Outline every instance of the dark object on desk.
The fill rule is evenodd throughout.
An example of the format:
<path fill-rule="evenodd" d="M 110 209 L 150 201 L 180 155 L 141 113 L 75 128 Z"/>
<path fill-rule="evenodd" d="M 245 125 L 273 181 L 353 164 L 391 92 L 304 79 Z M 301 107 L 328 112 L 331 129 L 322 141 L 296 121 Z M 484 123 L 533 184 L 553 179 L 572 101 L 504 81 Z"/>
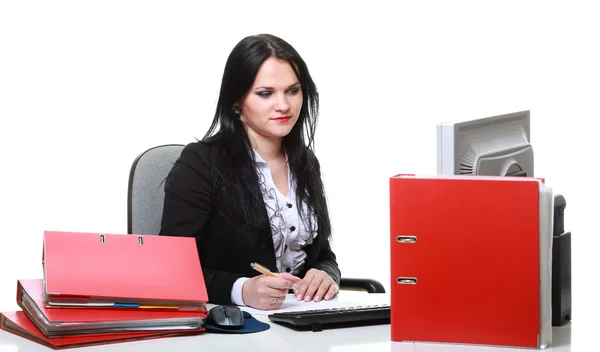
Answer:
<path fill-rule="evenodd" d="M 241 329 L 244 325 L 244 317 L 242 312 L 240 308 L 236 306 L 232 305 L 219 305 L 214 307 L 208 311 L 207 320 L 207 324 L 213 325 L 225 329 Z"/>
<path fill-rule="evenodd" d="M 144 151 L 135 158 L 130 169 L 128 184 L 127 205 L 127 234 L 133 234 L 158 235 L 160 231 L 164 198 L 164 182 L 168 174 L 181 153 L 185 145 L 181 144 L 168 144 L 152 147 Z M 383 285 L 374 279 L 346 278 L 341 277 L 340 290 L 353 290 L 366 291 L 370 293 L 386 293 Z"/>
<path fill-rule="evenodd" d="M 205 324 L 204 323 L 205 332 L 210 333 L 237 334 L 254 333 L 264 331 L 270 329 L 270 324 L 262 322 L 256 319 L 249 313 L 245 311 L 241 311 L 244 321 L 243 326 L 238 328 L 234 329 L 227 327 L 218 326 L 207 320 Z"/>
<path fill-rule="evenodd" d="M 340 281 L 340 290 L 350 290 L 365 291 L 369 293 L 385 293 L 385 289 L 381 283 L 375 280 L 371 279 L 347 278 L 342 277 Z"/>
<path fill-rule="evenodd" d="M 390 305 L 366 305 L 353 307 L 310 310 L 274 313 L 267 316 L 271 321 L 299 330 L 309 329 L 315 332 L 330 328 L 339 328 L 357 326 L 390 324 Z"/>
<path fill-rule="evenodd" d="M 558 194 L 554 196 L 554 213 L 553 236 L 552 265 L 552 326 L 561 326 L 567 323 L 571 320 L 571 232 L 565 232 L 564 227 L 564 211 L 566 207 L 566 200 L 562 195 Z"/>

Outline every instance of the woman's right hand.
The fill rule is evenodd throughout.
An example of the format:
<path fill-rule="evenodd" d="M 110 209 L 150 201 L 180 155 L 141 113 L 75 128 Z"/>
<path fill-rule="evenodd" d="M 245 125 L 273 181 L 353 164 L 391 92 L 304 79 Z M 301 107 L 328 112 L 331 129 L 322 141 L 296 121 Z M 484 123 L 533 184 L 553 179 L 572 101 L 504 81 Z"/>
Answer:
<path fill-rule="evenodd" d="M 254 308 L 264 310 L 270 310 L 279 308 L 284 301 L 288 292 L 292 287 L 294 283 L 301 279 L 297 277 L 286 273 L 281 273 L 278 278 L 264 275 L 256 276 L 246 281 L 242 288 L 242 298 L 245 305 Z"/>

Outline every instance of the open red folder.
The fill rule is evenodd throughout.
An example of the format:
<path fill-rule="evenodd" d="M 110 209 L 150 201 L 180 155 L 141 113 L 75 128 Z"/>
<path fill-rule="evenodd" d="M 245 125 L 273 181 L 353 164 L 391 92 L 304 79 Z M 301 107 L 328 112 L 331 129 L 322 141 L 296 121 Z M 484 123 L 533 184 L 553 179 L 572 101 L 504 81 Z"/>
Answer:
<path fill-rule="evenodd" d="M 42 298 L 43 282 L 40 278 L 31 280 L 18 280 L 17 287 L 17 303 L 32 322 L 46 337 L 54 337 L 91 334 L 108 334 L 128 332 L 153 331 L 183 330 L 200 332 L 204 330 L 203 326 L 206 316 L 205 312 L 194 310 L 172 310 L 117 309 L 95 308 L 46 308 Z"/>
<path fill-rule="evenodd" d="M 4 312 L 0 313 L 0 328 L 14 334 L 56 350 L 62 349 L 115 343 L 169 337 L 194 335 L 200 332 L 187 332 L 157 331 L 130 333 L 121 333 L 109 335 L 94 335 L 74 336 L 55 338 L 48 338 L 42 334 L 21 310 L 16 312 Z"/>
<path fill-rule="evenodd" d="M 70 306 L 143 308 L 187 309 L 204 310 L 208 297 L 194 237 L 185 237 L 109 234 L 45 231 L 44 236 L 43 258 L 44 280 L 44 301 L 48 307 Z"/>
<path fill-rule="evenodd" d="M 391 281 L 391 341 L 431 342 L 541 348 L 551 343 L 551 293 L 552 191 L 539 180 L 533 178 L 470 176 L 443 176 L 425 177 L 398 175 L 390 179 Z"/>

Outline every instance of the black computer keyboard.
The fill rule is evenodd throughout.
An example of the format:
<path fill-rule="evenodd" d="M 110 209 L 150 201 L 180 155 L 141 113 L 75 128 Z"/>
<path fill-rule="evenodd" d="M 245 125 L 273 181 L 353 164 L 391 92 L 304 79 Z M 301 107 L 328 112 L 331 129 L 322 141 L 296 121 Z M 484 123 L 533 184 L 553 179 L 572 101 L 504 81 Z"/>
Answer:
<path fill-rule="evenodd" d="M 321 309 L 300 311 L 282 312 L 270 314 L 268 318 L 273 322 L 297 329 L 310 329 L 313 331 L 320 331 L 326 328 L 335 328 L 355 326 L 373 325 L 386 324 L 390 324 L 390 305 L 365 305 L 350 307 Z"/>

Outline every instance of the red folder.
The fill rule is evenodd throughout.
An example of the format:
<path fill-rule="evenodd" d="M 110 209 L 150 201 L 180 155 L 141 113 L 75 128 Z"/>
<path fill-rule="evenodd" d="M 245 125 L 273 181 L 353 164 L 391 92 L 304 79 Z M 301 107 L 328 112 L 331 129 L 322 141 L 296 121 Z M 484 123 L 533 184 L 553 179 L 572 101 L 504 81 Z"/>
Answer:
<path fill-rule="evenodd" d="M 44 300 L 48 307 L 68 306 L 121 307 L 191 309 L 203 310 L 208 297 L 194 238 L 188 237 L 156 236 L 109 234 L 45 231 L 44 236 L 43 261 L 45 285 L 44 290 Z"/>
<path fill-rule="evenodd" d="M 40 278 L 31 280 L 18 280 L 17 287 L 17 303 L 32 322 L 46 337 L 51 337 L 90 334 L 98 334 L 147 331 L 183 330 L 200 332 L 205 330 L 203 326 L 206 316 L 205 312 L 195 310 L 181 311 L 126 309 L 85 308 L 46 308 L 43 302 L 43 282 Z"/>
<path fill-rule="evenodd" d="M 166 337 L 184 336 L 193 335 L 199 333 L 179 332 L 168 332 L 158 331 L 131 333 L 123 333 L 108 335 L 74 336 L 55 338 L 47 338 L 39 331 L 21 310 L 16 312 L 6 312 L 0 313 L 0 329 L 4 330 L 27 339 L 56 350 L 71 348 L 131 341 L 161 338 Z"/>
<path fill-rule="evenodd" d="M 551 284 L 549 256 L 551 252 L 552 200 L 551 190 L 540 181 L 532 178 L 471 176 L 438 177 L 422 177 L 410 175 L 398 175 L 390 179 L 391 280 L 391 341 L 435 342 L 537 348 L 546 347 L 551 341 L 551 309 L 550 300 Z"/>

